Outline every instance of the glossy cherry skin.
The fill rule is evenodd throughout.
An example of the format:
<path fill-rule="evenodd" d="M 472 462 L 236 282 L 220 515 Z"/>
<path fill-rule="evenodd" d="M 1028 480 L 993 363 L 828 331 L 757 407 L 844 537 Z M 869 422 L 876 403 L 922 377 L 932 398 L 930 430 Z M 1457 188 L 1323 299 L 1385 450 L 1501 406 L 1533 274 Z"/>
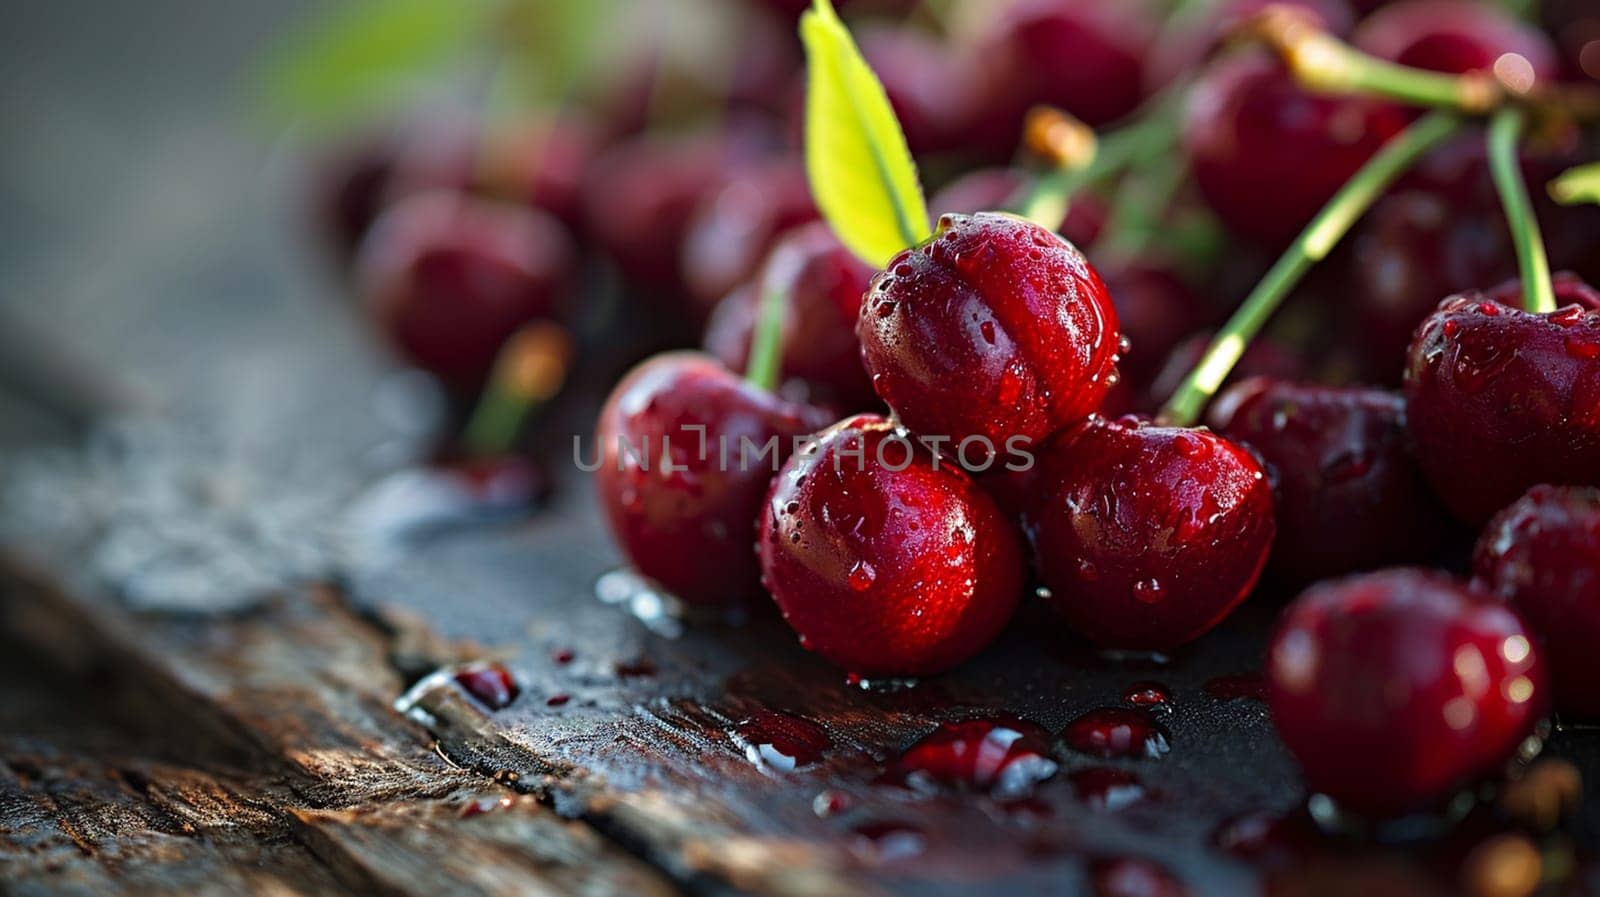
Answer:
<path fill-rule="evenodd" d="M 1162 651 L 1173 649 L 1208 631 L 1244 600 L 1256 583 L 1266 561 L 1274 533 L 1273 498 L 1263 467 L 1247 450 L 1205 429 L 1157 427 L 1131 418 L 1116 423 L 1098 417 L 1051 442 L 1038 457 L 1039 470 L 1024 518 L 1039 576 L 1050 593 L 1050 603 L 1076 631 L 1105 648 Z"/>
<path fill-rule="evenodd" d="M 1479 525 L 1537 483 L 1600 485 L 1600 294 L 1576 280 L 1558 279 L 1558 311 L 1540 316 L 1519 309 L 1521 288 L 1516 282 L 1488 293 L 1468 292 L 1448 298 L 1419 327 L 1408 352 L 1405 380 L 1408 426 L 1419 462 L 1433 489 L 1462 521 Z"/>
<path fill-rule="evenodd" d="M 855 327 L 863 297 L 874 272 L 843 246 L 825 223 L 817 222 L 794 229 L 779 239 L 754 282 L 730 295 L 714 311 L 705 332 L 704 348 L 733 370 L 744 370 L 764 297 L 777 293 L 786 296 L 781 353 L 785 395 L 802 395 L 816 402 L 854 412 L 880 407 L 862 362 Z"/>
<path fill-rule="evenodd" d="M 551 216 L 530 208 L 446 192 L 416 194 L 389 209 L 374 223 L 356 258 L 355 273 L 359 293 L 382 330 L 406 358 L 455 388 L 472 389 L 486 377 L 502 344 L 520 327 L 537 319 L 556 316 L 570 303 L 577 255 L 565 228 Z"/>
<path fill-rule="evenodd" d="M 1440 807 L 1459 790 L 1498 770 L 1544 717 L 1548 702 L 1546 669 L 1530 630 L 1509 606 L 1433 572 L 1393 569 L 1318 584 L 1289 605 L 1268 644 L 1265 672 L 1269 705 L 1280 736 L 1302 767 L 1308 789 L 1331 797 L 1343 809 L 1379 819 Z"/>
<path fill-rule="evenodd" d="M 708 313 L 716 303 L 755 274 L 776 239 L 789 229 L 814 220 L 818 217 L 802 162 L 786 159 L 761 165 L 738 175 L 704 197 L 686 228 L 682 265 L 686 281 L 703 313 Z"/>
<path fill-rule="evenodd" d="M 1270 248 L 1286 246 L 1334 194 L 1388 139 L 1404 127 L 1408 117 L 1401 108 L 1377 99 L 1313 95 L 1301 89 L 1274 59 L 1249 52 L 1220 60 L 1194 83 L 1183 114 L 1181 141 L 1203 198 L 1232 232 Z"/>
<path fill-rule="evenodd" d="M 838 423 L 821 434 L 815 451 L 795 453 L 773 481 L 761 519 L 759 551 L 764 582 L 804 646 L 846 670 L 866 676 L 917 676 L 941 672 L 980 651 L 1000 631 L 1016 606 L 1023 584 L 1023 553 L 1011 523 L 962 469 L 932 454 L 880 416 L 860 415 Z"/>
<path fill-rule="evenodd" d="M 759 593 L 759 571 L 751 548 L 763 498 L 779 461 L 793 449 L 793 440 L 827 426 L 827 417 L 815 407 L 788 402 L 746 383 L 710 357 L 689 351 L 658 355 L 638 365 L 616 385 L 601 412 L 596 430 L 601 466 L 595 476 L 597 497 L 616 541 L 638 572 L 655 580 L 685 602 L 704 605 L 734 604 Z M 757 457 L 769 439 L 776 438 L 776 452 Z"/>
<path fill-rule="evenodd" d="M 1470 0 L 1404 0 L 1386 5 L 1363 20 L 1351 36 L 1356 47 L 1376 56 L 1409 66 L 1456 74 L 1491 69 L 1502 54 L 1515 53 L 1527 60 L 1538 82 L 1553 80 L 1559 72 L 1559 56 L 1551 40 L 1536 28 L 1523 23 L 1499 6 Z"/>
<path fill-rule="evenodd" d="M 1208 422 L 1221 434 L 1252 449 L 1266 465 L 1273 488 L 1278 531 L 1269 562 L 1269 573 L 1280 581 L 1300 586 L 1326 577 L 1427 560 L 1445 529 L 1448 519 L 1430 491 L 1407 447 L 1403 398 L 1396 393 L 1363 387 L 1333 387 L 1254 377 L 1226 390 L 1212 405 Z"/>
<path fill-rule="evenodd" d="M 1120 338 L 1113 305 L 1099 276 L 1072 244 L 1030 222 L 1007 214 L 943 215 L 934 236 L 922 245 L 900 252 L 872 282 L 857 327 L 863 358 L 877 392 L 913 433 L 950 438 L 954 444 L 978 436 L 999 448 L 1014 436 L 1038 442 L 1090 415 L 1113 382 Z"/>
<path fill-rule="evenodd" d="M 1039 103 L 1062 108 L 1092 126 L 1108 124 L 1131 113 L 1144 98 L 1142 72 L 1144 57 L 1155 37 L 1155 17 L 1144 2 L 1077 2 L 1073 0 L 1023 0 L 996 6 L 976 40 L 976 55 L 996 83 L 991 104 L 1020 112 Z"/>
<path fill-rule="evenodd" d="M 1543 653 L 1549 664 L 1556 709 L 1584 716 L 1600 716 L 1600 567 L 1600 489 L 1540 485 L 1535 487 L 1493 518 L 1478 543 L 1474 558 L 1474 573 L 1489 591 L 1511 602 L 1540 636 Z"/>
<path fill-rule="evenodd" d="M 1004 211 L 1028 182 L 1019 170 L 1008 168 L 983 168 L 971 172 L 951 182 L 929 199 L 929 207 L 935 215 Z M 1060 234 L 1076 246 L 1091 246 L 1103 231 L 1109 212 L 1104 200 L 1092 192 L 1082 191 L 1072 197 L 1066 218 L 1059 230 Z"/>

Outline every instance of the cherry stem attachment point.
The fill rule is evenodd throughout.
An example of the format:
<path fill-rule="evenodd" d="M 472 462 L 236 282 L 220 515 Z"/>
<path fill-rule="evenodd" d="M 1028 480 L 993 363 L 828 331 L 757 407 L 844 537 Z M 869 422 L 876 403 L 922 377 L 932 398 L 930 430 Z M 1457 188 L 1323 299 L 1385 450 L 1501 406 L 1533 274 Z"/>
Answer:
<path fill-rule="evenodd" d="M 1514 244 L 1527 310 L 1537 313 L 1548 313 L 1557 307 L 1548 260 L 1538 221 L 1518 161 L 1518 146 L 1527 118 L 1525 111 L 1517 107 L 1506 107 L 1491 118 L 1487 133 L 1487 148 L 1490 170 Z"/>
<path fill-rule="evenodd" d="M 573 350 L 571 339 L 565 329 L 551 322 L 543 321 L 526 325 L 509 339 L 499 353 L 489 382 L 474 409 L 463 432 L 461 443 L 468 455 L 481 457 L 502 454 L 512 448 L 528 416 L 560 392 L 572 360 Z"/>
<path fill-rule="evenodd" d="M 760 298 L 756 322 L 745 372 L 745 381 L 770 393 L 778 388 L 782 364 L 782 348 L 784 319 L 787 312 L 787 295 L 782 289 L 765 289 Z"/>
<path fill-rule="evenodd" d="M 1331 253 L 1352 226 L 1393 181 L 1423 155 L 1456 133 L 1463 124 L 1455 114 L 1433 111 L 1387 142 L 1328 202 L 1261 280 L 1216 336 L 1203 356 L 1162 409 L 1158 417 L 1163 423 L 1178 426 L 1193 426 L 1249 345 L 1308 270 Z"/>

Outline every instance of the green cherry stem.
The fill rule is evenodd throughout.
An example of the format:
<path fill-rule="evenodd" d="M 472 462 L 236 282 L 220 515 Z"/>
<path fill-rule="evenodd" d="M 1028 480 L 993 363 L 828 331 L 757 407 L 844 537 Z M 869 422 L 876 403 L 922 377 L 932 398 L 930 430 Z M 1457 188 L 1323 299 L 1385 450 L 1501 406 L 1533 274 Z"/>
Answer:
<path fill-rule="evenodd" d="M 769 392 L 775 391 L 779 384 L 782 362 L 782 346 L 784 318 L 787 312 L 787 295 L 782 289 L 765 289 L 761 297 L 757 319 L 745 372 L 746 381 L 759 388 Z"/>
<path fill-rule="evenodd" d="M 489 381 L 473 410 L 462 435 L 461 444 L 469 455 L 480 457 L 502 454 L 511 449 L 528 417 L 558 393 L 563 386 L 572 355 L 572 340 L 563 328 L 551 322 L 537 322 L 526 326 L 511 337 L 500 351 Z"/>
<path fill-rule="evenodd" d="M 1072 195 L 1082 188 L 1159 158 L 1170 151 L 1178 137 L 1174 120 L 1182 91 L 1170 90 L 1148 104 L 1147 110 L 1126 126 L 1097 137 L 1092 155 L 1086 164 L 1058 165 L 1042 174 L 1007 205 L 1016 213 L 1052 230 L 1058 230 L 1065 219 Z"/>
<path fill-rule="evenodd" d="M 1270 45 L 1300 84 L 1311 90 L 1327 93 L 1377 95 L 1411 105 L 1479 114 L 1492 110 L 1504 100 L 1506 94 L 1498 81 L 1487 73 L 1452 75 L 1396 64 L 1365 53 L 1323 30 L 1304 10 L 1286 6 L 1270 6 L 1241 27 L 1242 32 Z"/>
<path fill-rule="evenodd" d="M 1395 179 L 1430 149 L 1434 148 L 1459 130 L 1461 122 L 1454 114 L 1433 111 L 1387 142 L 1330 200 L 1277 261 L 1217 335 L 1201 359 L 1161 410 L 1160 421 L 1175 426 L 1192 426 L 1249 345 L 1291 291 L 1313 265 L 1327 256 L 1361 216 Z"/>
<path fill-rule="evenodd" d="M 1526 120 L 1526 112 L 1519 107 L 1508 107 L 1499 111 L 1491 118 L 1487 133 L 1487 150 L 1491 173 L 1513 239 L 1527 310 L 1537 313 L 1546 313 L 1557 309 L 1549 264 L 1540 229 L 1518 162 L 1518 145 Z"/>

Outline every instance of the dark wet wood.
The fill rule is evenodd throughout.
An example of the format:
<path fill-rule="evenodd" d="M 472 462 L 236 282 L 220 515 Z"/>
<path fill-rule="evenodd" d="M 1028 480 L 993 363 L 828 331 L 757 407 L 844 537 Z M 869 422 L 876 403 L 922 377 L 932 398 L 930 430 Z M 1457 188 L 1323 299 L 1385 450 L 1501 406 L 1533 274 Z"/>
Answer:
<path fill-rule="evenodd" d="M 90 812 L 8 795 L 18 843 L 54 846 L 7 860 L 45 888 L 104 885 L 106 844 L 150 875 L 150 887 L 186 876 L 231 887 L 344 888 L 398 894 L 439 892 L 665 893 L 681 889 L 787 895 L 870 893 L 1074 893 L 1102 858 L 1137 857 L 1164 866 L 1197 893 L 1233 894 L 1267 880 L 1292 890 L 1307 872 L 1418 881 L 1446 892 L 1454 884 L 1448 859 L 1343 850 L 1290 821 L 1296 859 L 1228 854 L 1214 844 L 1220 824 L 1245 814 L 1290 815 L 1304 797 L 1259 701 L 1208 694 L 1209 679 L 1253 669 L 1272 609 L 1268 597 L 1169 663 L 1108 662 L 1073 640 L 1031 602 L 1001 641 L 974 662 L 908 689 L 874 692 L 846 686 L 840 673 L 801 651 L 781 624 L 758 611 L 743 623 L 696 621 L 669 638 L 594 596 L 594 580 L 616 564 L 579 478 L 568 478 L 554 508 L 519 525 L 474 526 L 340 557 L 334 584 L 301 588 L 208 613 L 131 607 L 113 578 L 86 575 L 81 538 L 10 540 L 0 559 L 6 575 L 5 631 L 45 651 L 67 678 L 100 683 L 99 709 L 154 738 L 161 760 L 148 762 L 88 748 L 73 753 L 36 739 L 42 754 L 8 748 L 9 795 L 76 788 Z M 961 793 L 923 795 L 875 784 L 887 759 L 942 721 L 1007 714 L 1059 731 L 1078 712 L 1119 703 L 1126 686 L 1155 678 L 1175 693 L 1171 710 L 1159 713 L 1173 747 L 1162 759 L 1099 760 L 1056 749 L 1064 770 L 1021 804 Z M 769 709 L 817 722 L 833 742 L 820 763 L 785 773 L 752 762 L 730 732 L 741 720 Z M 523 687 L 509 708 L 490 710 L 433 669 L 453 662 L 500 659 Z M 1117 811 L 1095 810 L 1074 792 L 1069 773 L 1106 764 L 1135 772 L 1147 797 Z M 887 856 L 858 830 L 888 823 L 912 825 L 922 848 L 913 856 Z M 1552 748 L 1593 767 L 1595 733 L 1562 732 Z M 823 817 L 813 807 L 822 791 L 844 796 L 847 810 Z M 1591 783 L 1579 844 L 1591 844 L 1596 806 Z M 182 825 L 226 829 L 232 841 L 184 834 Z M 116 537 L 114 523 L 56 532 Z M 409 688 L 416 721 L 393 709 Z"/>
<path fill-rule="evenodd" d="M 391 631 L 352 616 L 323 590 L 287 597 L 242 620 L 132 620 L 113 607 L 80 605 L 13 564 L 6 579 L 4 632 L 31 645 L 72 649 L 33 657 L 8 640 L 0 680 L 0 881 L 9 893 L 344 894 L 674 894 L 676 886 L 581 823 L 568 821 L 501 782 L 458 768 L 441 753 L 426 732 L 406 722 L 389 706 L 402 681 L 390 664 Z"/>

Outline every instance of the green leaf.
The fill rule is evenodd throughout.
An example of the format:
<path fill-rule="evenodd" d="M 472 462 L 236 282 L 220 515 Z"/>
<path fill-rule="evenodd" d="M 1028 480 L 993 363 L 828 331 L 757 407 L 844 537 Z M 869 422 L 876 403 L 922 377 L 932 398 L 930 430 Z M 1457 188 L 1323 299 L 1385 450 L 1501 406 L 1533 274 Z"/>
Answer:
<path fill-rule="evenodd" d="M 328 6 L 269 51 L 260 68 L 260 87 L 269 112 L 280 119 L 315 124 L 335 123 L 366 113 L 397 99 L 404 91 L 462 57 L 486 31 L 495 5 L 479 0 L 350 0 Z"/>
<path fill-rule="evenodd" d="M 903 133 L 883 89 L 828 0 L 816 0 L 815 7 L 803 15 L 799 26 L 808 64 L 805 129 L 806 167 L 813 197 L 828 223 L 844 245 L 870 265 L 883 267 L 896 253 L 925 239 L 932 232 L 917 172 Z"/>
<path fill-rule="evenodd" d="M 1564 205 L 1574 205 L 1586 203 L 1600 204 L 1600 161 L 1569 169 L 1548 184 L 1549 194 L 1558 202 Z"/>

